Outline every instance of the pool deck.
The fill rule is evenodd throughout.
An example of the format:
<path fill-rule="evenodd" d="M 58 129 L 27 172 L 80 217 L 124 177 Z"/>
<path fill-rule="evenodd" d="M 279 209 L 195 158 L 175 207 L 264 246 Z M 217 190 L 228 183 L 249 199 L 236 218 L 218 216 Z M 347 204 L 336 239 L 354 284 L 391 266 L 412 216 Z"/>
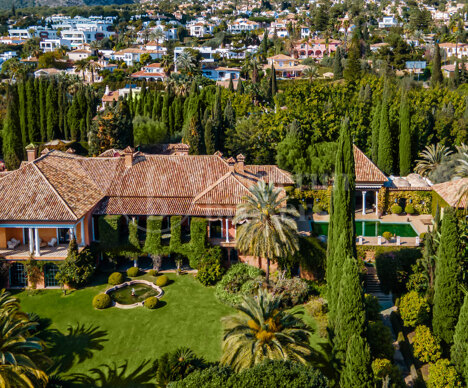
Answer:
<path fill-rule="evenodd" d="M 374 221 L 378 220 L 385 223 L 406 223 L 410 222 L 418 234 L 427 232 L 428 227 L 432 229 L 432 215 L 397 215 L 393 214 L 377 217 L 376 213 L 368 213 L 364 215 L 360 212 L 356 212 L 356 221 Z M 358 236 L 355 242 L 359 245 L 380 246 L 395 246 L 399 245 L 404 246 L 418 246 L 419 244 L 418 238 L 414 237 L 400 237 L 399 242 L 395 238 L 388 242 L 381 237 L 379 245 L 379 237 L 362 237 L 361 241 Z M 300 220 L 298 223 L 298 227 L 301 233 L 305 235 L 310 235 L 310 220 Z M 312 214 L 312 221 L 319 222 L 329 222 L 329 214 Z"/>

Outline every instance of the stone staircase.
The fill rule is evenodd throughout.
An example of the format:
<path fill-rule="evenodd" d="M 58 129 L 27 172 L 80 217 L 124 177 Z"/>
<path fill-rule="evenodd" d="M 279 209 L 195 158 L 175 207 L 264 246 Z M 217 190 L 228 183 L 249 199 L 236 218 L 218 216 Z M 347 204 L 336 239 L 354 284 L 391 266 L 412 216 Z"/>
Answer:
<path fill-rule="evenodd" d="M 382 306 L 386 306 L 393 303 L 392 294 L 387 294 L 383 293 L 380 286 L 380 282 L 377 275 L 376 268 L 372 266 L 373 267 L 367 267 L 367 272 L 365 278 L 366 289 L 366 293 L 374 295 L 378 298 L 379 302 Z"/>

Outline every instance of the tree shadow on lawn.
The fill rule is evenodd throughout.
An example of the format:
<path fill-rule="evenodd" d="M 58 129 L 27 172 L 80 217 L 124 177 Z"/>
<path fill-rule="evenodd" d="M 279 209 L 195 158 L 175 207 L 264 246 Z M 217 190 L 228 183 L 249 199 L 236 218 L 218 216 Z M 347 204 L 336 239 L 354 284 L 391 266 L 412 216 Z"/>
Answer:
<path fill-rule="evenodd" d="M 51 378 L 52 382 L 51 387 L 74 388 L 92 388 L 96 387 L 103 388 L 121 388 L 125 387 L 138 388 L 151 388 L 155 387 L 155 383 L 156 361 L 144 360 L 131 371 L 128 367 L 128 360 L 126 360 L 118 366 L 114 363 L 100 365 L 96 368 L 90 369 L 88 373 L 76 373 L 61 377 L 54 376 Z"/>
<path fill-rule="evenodd" d="M 74 364 L 82 362 L 93 357 L 94 352 L 104 350 L 103 342 L 108 341 L 107 337 L 107 331 L 101 330 L 97 326 L 78 324 L 75 327 L 69 326 L 65 334 L 56 329 L 45 330 L 40 333 L 40 337 L 45 341 L 49 350 L 49 356 L 53 359 L 54 363 L 49 372 L 57 374 L 67 372 Z"/>

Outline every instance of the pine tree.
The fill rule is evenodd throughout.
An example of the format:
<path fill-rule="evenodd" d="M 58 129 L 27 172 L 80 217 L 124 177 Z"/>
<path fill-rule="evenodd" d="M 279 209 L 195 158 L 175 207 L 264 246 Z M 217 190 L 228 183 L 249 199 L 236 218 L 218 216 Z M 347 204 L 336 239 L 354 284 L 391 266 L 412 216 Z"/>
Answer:
<path fill-rule="evenodd" d="M 334 57 L 333 65 L 334 79 L 342 79 L 343 77 L 343 70 L 342 61 L 341 48 L 337 46 Z"/>
<path fill-rule="evenodd" d="M 386 174 L 391 175 L 393 168 L 393 147 L 394 147 L 392 139 L 389 118 L 389 103 L 390 99 L 388 89 L 388 85 L 386 85 L 381 109 L 381 113 L 379 131 L 378 160 L 377 166 Z"/>
<path fill-rule="evenodd" d="M 29 142 L 40 142 L 40 132 L 38 116 L 38 110 L 37 97 L 35 91 L 34 79 L 28 79 L 26 86 L 26 100 L 27 112 L 28 132 Z"/>
<path fill-rule="evenodd" d="M 378 161 L 378 151 L 379 137 L 379 133 L 381 113 L 381 104 L 379 101 L 375 107 L 373 112 L 373 116 L 371 124 L 371 159 L 376 165 Z"/>
<path fill-rule="evenodd" d="M 468 292 L 464 297 L 464 302 L 460 311 L 453 338 L 453 345 L 451 348 L 451 360 L 454 365 L 459 373 L 463 375 L 465 370 L 465 360 L 468 355 Z M 467 382 L 468 375 L 464 376 L 464 377 Z"/>
<path fill-rule="evenodd" d="M 356 257 L 354 216 L 355 214 L 355 177 L 353 147 L 351 139 L 351 132 L 349 128 L 349 122 L 346 118 L 342 124 L 336 157 L 334 185 L 332 194 L 333 204 L 330 209 L 330 219 L 327 249 L 327 272 L 328 298 L 330 314 L 329 313 L 331 327 L 333 327 L 338 307 L 338 299 L 342 270 L 346 256 Z"/>
<path fill-rule="evenodd" d="M 435 44 L 434 53 L 434 57 L 432 63 L 432 73 L 431 80 L 432 86 L 435 86 L 442 83 L 443 81 L 443 75 L 441 69 L 441 61 L 440 48 L 438 43 Z"/>
<path fill-rule="evenodd" d="M 2 152 L 6 167 L 9 170 L 18 168 L 23 157 L 23 150 L 21 134 L 21 127 L 18 109 L 18 94 L 15 86 L 8 86 L 7 103 L 7 109 L 3 127 L 3 133 L 2 135 L 3 139 Z"/>
<path fill-rule="evenodd" d="M 445 344 L 450 345 L 453 341 L 453 337 L 462 302 L 462 292 L 460 288 L 461 263 L 460 242 L 460 238 L 455 211 L 451 208 L 445 208 L 442 221 L 440 241 L 437 256 L 436 276 L 435 281 L 433 316 L 433 324 L 434 334 L 440 338 Z"/>
<path fill-rule="evenodd" d="M 354 35 L 352 40 L 347 59 L 345 68 L 343 72 L 343 75 L 346 80 L 352 82 L 358 80 L 361 76 L 361 72 L 360 59 L 361 55 L 360 50 L 360 43 L 358 39 L 357 35 Z"/>
<path fill-rule="evenodd" d="M 56 89 L 56 84 L 54 81 L 50 81 L 47 89 L 46 100 L 47 122 L 47 140 L 52 140 L 57 138 L 59 132 L 58 127 L 58 105 Z"/>
<path fill-rule="evenodd" d="M 402 98 L 400 106 L 400 112 L 399 116 L 400 126 L 399 151 L 399 156 L 400 176 L 407 176 L 411 171 L 411 162 L 412 158 L 411 147 L 411 139 L 410 118 L 410 114 L 409 105 L 406 94 L 402 94 Z"/>
<path fill-rule="evenodd" d="M 210 155 L 214 154 L 216 150 L 215 147 L 215 137 L 213 131 L 212 119 L 210 118 L 209 117 L 205 125 L 205 137 L 204 135 L 205 144 L 206 154 Z"/>
<path fill-rule="evenodd" d="M 341 374 L 340 383 L 340 388 L 354 388 L 358 387 L 363 388 L 374 388 L 374 378 L 371 363 L 370 349 L 365 339 L 357 334 L 353 334 L 350 338 L 348 343 L 344 368 Z"/>
<path fill-rule="evenodd" d="M 365 335 L 365 311 L 362 287 L 360 282 L 358 265 L 356 257 L 348 256 L 345 260 L 344 265 L 340 268 L 341 274 L 335 329 L 334 347 L 337 358 L 345 361 L 348 341 L 354 335 L 361 337 Z"/>
<path fill-rule="evenodd" d="M 244 88 L 243 83 L 241 79 L 238 80 L 237 90 L 236 90 L 238 94 L 243 94 L 244 92 Z"/>
<path fill-rule="evenodd" d="M 278 90 L 277 89 L 277 85 L 276 72 L 274 67 L 272 64 L 271 69 L 271 93 L 273 98 L 276 94 Z"/>

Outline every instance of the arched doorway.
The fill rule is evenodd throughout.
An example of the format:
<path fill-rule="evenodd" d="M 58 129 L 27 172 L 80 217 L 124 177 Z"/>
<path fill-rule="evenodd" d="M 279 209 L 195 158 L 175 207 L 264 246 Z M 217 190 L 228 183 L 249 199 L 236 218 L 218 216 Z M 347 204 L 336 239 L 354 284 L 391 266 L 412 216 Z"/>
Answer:
<path fill-rule="evenodd" d="M 23 264 L 18 262 L 14 262 L 10 269 L 10 287 L 26 287 L 27 285 L 27 276 L 25 268 Z"/>
<path fill-rule="evenodd" d="M 59 283 L 56 278 L 56 274 L 57 274 L 59 270 L 57 265 L 53 263 L 49 263 L 44 266 L 44 283 L 45 287 L 55 287 L 59 286 Z"/>

